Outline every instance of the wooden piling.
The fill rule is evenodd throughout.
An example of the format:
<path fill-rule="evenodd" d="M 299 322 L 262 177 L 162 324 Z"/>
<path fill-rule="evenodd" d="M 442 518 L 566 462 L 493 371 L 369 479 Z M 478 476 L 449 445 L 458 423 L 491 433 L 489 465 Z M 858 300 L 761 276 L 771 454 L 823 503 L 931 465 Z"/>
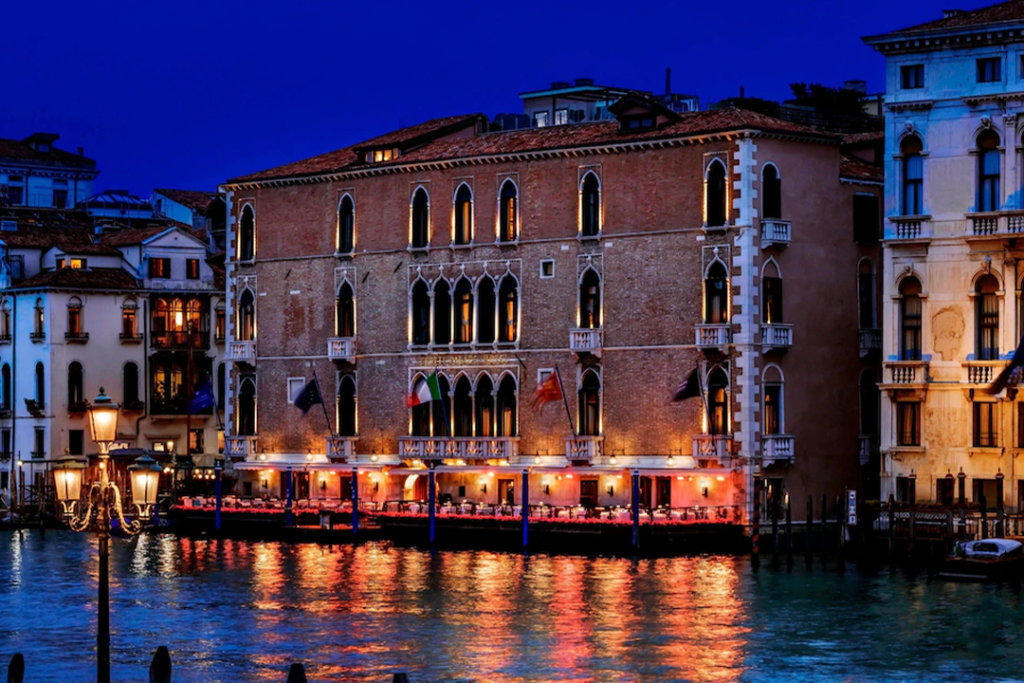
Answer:
<path fill-rule="evenodd" d="M 769 501 L 772 525 L 772 549 L 773 557 L 778 555 L 778 507 L 777 498 L 778 492 L 773 489 L 770 494 Z"/>
<path fill-rule="evenodd" d="M 843 517 L 843 511 L 842 500 L 840 496 L 836 496 L 835 503 L 836 518 L 838 533 L 838 549 L 837 570 L 841 572 L 845 570 L 845 525 Z"/>
<path fill-rule="evenodd" d="M 824 556 L 826 548 L 827 511 L 827 494 L 823 493 L 821 499 L 821 526 L 819 537 L 821 553 Z"/>
<path fill-rule="evenodd" d="M 804 539 L 806 560 L 809 565 L 812 560 L 812 535 L 814 522 L 813 509 L 813 497 L 808 493 L 806 504 L 806 512 L 805 535 Z"/>
<path fill-rule="evenodd" d="M 987 501 L 985 496 L 981 495 L 979 500 L 981 509 L 981 538 L 986 540 L 989 536 L 988 531 Z"/>
<path fill-rule="evenodd" d="M 908 555 L 911 555 L 914 551 L 916 532 L 916 503 L 911 506 L 909 514 L 909 536 Z"/>
<path fill-rule="evenodd" d="M 760 545 L 761 500 L 762 496 L 762 481 L 760 476 L 755 473 L 754 478 L 753 512 L 751 538 L 751 563 L 752 569 L 756 571 L 759 567 L 760 561 L 759 555 Z"/>
<path fill-rule="evenodd" d="M 891 563 L 894 559 L 895 555 L 895 503 L 894 496 L 890 494 L 888 502 L 888 549 Z"/>
<path fill-rule="evenodd" d="M 172 677 L 172 664 L 167 646 L 159 646 L 153 657 L 149 670 L 149 683 L 171 683 Z"/>
<path fill-rule="evenodd" d="M 961 504 L 959 511 L 959 519 L 960 523 L 959 532 L 959 540 L 962 542 L 966 540 L 966 511 L 965 507 Z"/>
<path fill-rule="evenodd" d="M 10 660 L 8 668 L 8 675 L 7 679 L 8 683 L 23 683 L 24 679 L 25 667 L 24 659 L 22 653 L 15 653 Z"/>
<path fill-rule="evenodd" d="M 395 673 L 393 677 L 392 683 L 409 683 L 409 679 L 407 674 L 403 673 Z"/>
<path fill-rule="evenodd" d="M 286 683 L 308 683 L 303 663 L 293 663 L 290 668 Z"/>
<path fill-rule="evenodd" d="M 785 517 L 786 531 L 787 553 L 787 565 L 791 567 L 793 564 L 793 538 L 791 506 L 791 498 L 787 492 L 785 499 Z"/>

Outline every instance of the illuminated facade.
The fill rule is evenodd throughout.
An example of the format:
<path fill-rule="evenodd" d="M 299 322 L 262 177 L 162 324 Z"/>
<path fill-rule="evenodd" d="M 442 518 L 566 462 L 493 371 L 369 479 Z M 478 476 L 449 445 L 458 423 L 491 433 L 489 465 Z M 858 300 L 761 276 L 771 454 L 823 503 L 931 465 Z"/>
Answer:
<path fill-rule="evenodd" d="M 958 478 L 962 471 L 967 501 L 978 502 L 982 494 L 993 509 L 1000 478 L 1006 507 L 1024 507 L 1024 486 L 1014 464 L 1024 445 L 1024 404 L 1015 384 L 998 398 L 983 391 L 1011 357 L 1024 331 L 1020 232 L 1024 232 L 1024 205 L 1021 198 L 1021 114 L 1024 102 L 1024 6 L 1012 2 L 972 11 L 947 11 L 940 20 L 864 40 L 886 57 L 886 165 L 883 311 L 885 371 L 882 380 L 882 495 L 950 504 L 959 493 Z"/>
<path fill-rule="evenodd" d="M 877 363 L 874 319 L 859 327 L 855 273 L 866 258 L 869 276 L 866 305 L 874 312 L 880 184 L 872 159 L 877 135 L 846 144 L 838 137 L 735 108 L 680 115 L 636 93 L 613 104 L 614 120 L 491 133 L 482 115 L 434 120 L 325 155 L 228 181 L 228 357 L 233 360 L 225 451 L 240 474 L 240 494 L 285 496 L 280 470 L 296 471 L 298 497 L 347 497 L 352 466 L 362 470 L 361 497 L 377 502 L 426 499 L 425 465 L 435 464 L 440 496 L 479 502 L 520 502 L 521 473 L 529 470 L 531 503 L 609 507 L 630 501 L 630 473 L 640 472 L 643 507 L 717 507 L 722 520 L 744 522 L 749 518 L 754 471 L 796 496 L 834 494 L 858 483 L 862 439 L 854 398 L 862 369 Z M 528 400 L 536 387 L 557 370 L 567 398 L 532 411 Z M 328 407 L 303 415 L 291 402 L 315 372 Z M 403 400 L 436 370 L 443 400 L 407 408 Z M 681 382 L 698 365 L 704 400 L 669 402 Z M 854 213 L 869 205 L 864 243 L 855 243 Z"/>

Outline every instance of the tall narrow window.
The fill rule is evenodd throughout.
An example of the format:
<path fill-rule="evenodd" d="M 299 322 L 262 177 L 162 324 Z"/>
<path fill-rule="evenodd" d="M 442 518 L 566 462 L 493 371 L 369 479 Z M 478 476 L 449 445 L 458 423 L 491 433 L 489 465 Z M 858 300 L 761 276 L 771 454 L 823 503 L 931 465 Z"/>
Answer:
<path fill-rule="evenodd" d="M 354 299 L 352 289 L 348 282 L 344 282 L 339 289 L 338 296 L 336 302 L 336 337 L 355 337 L 355 320 Z"/>
<path fill-rule="evenodd" d="M 857 285 L 858 295 L 859 323 L 860 329 L 875 329 L 877 325 L 876 318 L 874 284 L 874 274 L 873 265 L 870 260 L 862 260 L 858 267 Z"/>
<path fill-rule="evenodd" d="M 580 282 L 579 302 L 580 310 L 580 328 L 592 329 L 601 327 L 601 285 L 599 276 L 593 269 L 587 268 Z"/>
<path fill-rule="evenodd" d="M 720 261 L 715 261 L 708 269 L 704 283 L 705 287 L 705 309 L 704 320 L 705 324 L 722 324 L 728 322 L 728 286 L 726 269 Z"/>
<path fill-rule="evenodd" d="M 517 238 L 517 222 L 518 202 L 516 184 L 510 179 L 503 183 L 500 194 L 499 209 L 500 220 L 499 225 L 499 240 L 503 242 L 514 242 Z"/>
<path fill-rule="evenodd" d="M 597 236 L 601 229 L 601 205 L 600 186 L 597 176 L 593 173 L 588 172 L 584 177 L 581 188 L 581 235 L 586 236 Z"/>
<path fill-rule="evenodd" d="M 427 345 L 430 340 L 430 297 L 427 284 L 423 280 L 419 280 L 413 285 L 412 296 L 412 343 L 416 345 Z"/>
<path fill-rule="evenodd" d="M 763 174 L 762 187 L 763 195 L 762 204 L 763 218 L 768 219 L 782 219 L 781 202 L 781 182 L 778 170 L 772 163 L 765 167 Z"/>
<path fill-rule="evenodd" d="M 350 254 L 354 249 L 354 232 L 355 228 L 354 219 L 354 203 L 350 196 L 346 194 L 340 202 L 338 213 L 337 236 L 337 249 L 340 254 Z"/>
<path fill-rule="evenodd" d="M 722 226 L 726 224 L 728 213 L 726 204 L 727 200 L 726 183 L 726 169 L 724 163 L 719 159 L 713 159 L 707 167 L 705 192 L 706 212 L 706 226 Z"/>
<path fill-rule="evenodd" d="M 922 355 L 921 340 L 922 311 L 921 286 L 917 278 L 907 277 L 900 285 L 901 298 L 900 303 L 900 323 L 901 327 L 900 346 L 900 360 L 921 360 Z"/>
<path fill-rule="evenodd" d="M 999 360 L 999 282 L 993 275 L 989 274 L 980 278 L 976 284 L 977 356 L 978 360 Z"/>
<path fill-rule="evenodd" d="M 517 337 L 518 305 L 518 289 L 516 280 L 510 275 L 506 275 L 501 282 L 499 293 L 499 333 L 499 341 L 511 343 L 516 341 Z"/>
<path fill-rule="evenodd" d="M 237 434 L 241 436 L 254 436 L 256 433 L 256 391 L 254 378 L 246 377 L 242 381 L 239 387 L 237 429 Z"/>
<path fill-rule="evenodd" d="M 11 305 L 9 300 L 5 299 L 0 306 L 0 340 L 10 340 L 12 335 Z"/>
<path fill-rule="evenodd" d="M 139 390 L 139 379 L 138 366 L 133 362 L 129 362 L 124 365 L 123 374 L 123 400 L 126 408 L 130 408 L 139 404 L 140 391 Z"/>
<path fill-rule="evenodd" d="M 762 323 L 767 324 L 779 324 L 783 322 L 783 282 L 774 263 L 768 263 L 765 268 L 765 274 L 762 278 Z"/>
<path fill-rule="evenodd" d="M 921 139 L 915 136 L 909 136 L 901 142 L 902 168 L 902 204 L 901 208 L 903 215 L 921 215 L 923 211 L 922 195 L 923 187 L 923 161 L 922 152 L 923 148 Z"/>
<path fill-rule="evenodd" d="M 478 307 L 477 318 L 477 334 L 478 342 L 484 344 L 490 344 L 494 342 L 496 337 L 495 322 L 495 286 L 490 277 L 484 276 L 477 285 L 477 303 Z"/>
<path fill-rule="evenodd" d="M 724 370 L 720 368 L 716 368 L 709 374 L 707 386 L 707 395 L 709 416 L 708 433 L 714 435 L 723 435 L 728 433 L 730 428 L 730 416 L 728 378 Z"/>
<path fill-rule="evenodd" d="M 880 214 L 878 197 L 870 194 L 856 194 L 853 198 L 853 209 L 854 241 L 860 245 L 872 245 L 878 242 L 880 228 Z"/>
<path fill-rule="evenodd" d="M 436 401 L 419 403 L 411 407 L 411 436 L 431 436 L 431 417 L 432 407 Z M 417 378 L 414 383 L 413 390 L 414 395 L 418 394 L 422 391 L 425 380 L 421 378 Z M 443 432 L 438 432 L 439 435 Z"/>
<path fill-rule="evenodd" d="M 860 381 L 860 434 L 874 436 L 879 434 L 879 393 L 874 370 L 868 368 L 862 371 Z"/>
<path fill-rule="evenodd" d="M 33 331 L 32 336 L 38 339 L 45 338 L 45 310 L 42 298 L 37 298 L 33 313 Z"/>
<path fill-rule="evenodd" d="M 0 372 L 0 401 L 0 409 L 5 410 L 11 410 L 12 406 L 12 381 L 11 368 L 9 364 L 4 363 Z"/>
<path fill-rule="evenodd" d="M 341 378 L 337 398 L 338 414 L 337 418 L 338 432 L 339 436 L 356 436 L 356 388 L 353 376 L 347 374 Z"/>
<path fill-rule="evenodd" d="M 986 130 L 978 136 L 977 144 L 978 148 L 978 171 L 979 175 L 978 188 L 977 211 L 984 212 L 997 211 L 1000 206 L 1000 168 L 1001 164 L 1000 139 L 997 133 L 991 130 Z"/>
<path fill-rule="evenodd" d="M 578 397 L 579 405 L 579 417 L 578 434 L 588 436 L 596 436 L 601 434 L 600 413 L 600 398 L 601 388 L 600 379 L 594 371 L 590 370 L 583 375 Z"/>
<path fill-rule="evenodd" d="M 68 301 L 67 316 L 67 330 L 66 337 L 70 339 L 77 339 L 83 337 L 82 314 L 82 305 L 81 300 L 77 297 L 73 297 Z"/>
<path fill-rule="evenodd" d="M 247 205 L 243 208 L 240 220 L 239 233 L 239 247 L 238 256 L 240 261 L 250 261 L 254 259 L 255 253 L 255 219 L 253 210 L 251 206 Z"/>
<path fill-rule="evenodd" d="M 453 414 L 452 405 L 451 387 L 447 379 L 439 375 L 438 380 L 439 389 L 441 396 L 441 401 L 431 401 L 430 404 L 432 410 L 433 432 L 433 436 L 452 436 L 450 419 Z"/>
<path fill-rule="evenodd" d="M 415 191 L 411 206 L 411 247 L 416 248 L 426 248 L 429 243 L 429 226 L 430 214 L 429 197 L 425 189 L 421 187 Z"/>
<path fill-rule="evenodd" d="M 973 402 L 973 409 L 974 436 L 973 441 L 974 447 L 993 447 L 997 446 L 998 403 L 992 402 Z"/>
<path fill-rule="evenodd" d="M 455 318 L 455 344 L 470 344 L 473 340 L 473 297 L 472 286 L 468 279 L 463 277 L 456 283 L 454 308 Z"/>
<path fill-rule="evenodd" d="M 130 299 L 125 301 L 122 307 L 122 317 L 121 338 L 130 340 L 135 338 L 137 333 L 137 304 L 134 300 Z"/>
<path fill-rule="evenodd" d="M 495 397 L 493 384 L 488 376 L 484 375 L 478 379 L 475 395 L 475 435 L 481 437 L 490 437 L 495 435 L 494 422 L 494 401 Z"/>
<path fill-rule="evenodd" d="M 43 365 L 41 362 L 37 362 L 35 369 L 35 392 L 37 404 L 41 407 L 45 406 L 46 399 L 45 370 Z"/>
<path fill-rule="evenodd" d="M 69 364 L 67 373 L 68 409 L 74 411 L 77 409 L 84 409 L 85 400 L 84 393 L 84 386 L 83 369 L 81 363 L 75 361 Z"/>
<path fill-rule="evenodd" d="M 434 284 L 434 344 L 441 345 L 448 345 L 451 341 L 451 299 L 450 288 L 446 280 L 441 279 Z"/>
<path fill-rule="evenodd" d="M 770 384 L 765 384 L 764 405 L 764 434 L 771 435 L 782 434 L 781 421 L 781 400 L 782 388 L 781 384 L 775 383 Z"/>
<path fill-rule="evenodd" d="M 511 375 L 506 375 L 499 384 L 497 396 L 497 428 L 496 435 L 505 437 L 518 435 L 516 383 Z"/>
<path fill-rule="evenodd" d="M 217 404 L 219 409 L 223 411 L 225 404 L 226 380 L 225 363 L 220 363 L 217 368 Z"/>
<path fill-rule="evenodd" d="M 472 193 L 468 185 L 462 183 L 456 192 L 454 206 L 454 244 L 459 245 L 465 245 L 470 244 L 473 238 L 473 200 Z"/>
<path fill-rule="evenodd" d="M 236 336 L 239 341 L 253 341 L 255 338 L 255 325 L 254 298 L 251 290 L 245 289 L 240 297 L 237 318 L 237 327 Z"/>
<path fill-rule="evenodd" d="M 916 401 L 902 401 L 896 403 L 897 423 L 897 445 L 904 446 L 919 446 L 921 442 L 920 403 Z"/>

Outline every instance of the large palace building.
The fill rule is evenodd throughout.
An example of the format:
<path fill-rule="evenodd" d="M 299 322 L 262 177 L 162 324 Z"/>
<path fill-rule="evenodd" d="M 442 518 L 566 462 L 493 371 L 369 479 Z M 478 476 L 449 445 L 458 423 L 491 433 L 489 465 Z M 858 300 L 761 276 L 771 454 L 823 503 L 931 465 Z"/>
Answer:
<path fill-rule="evenodd" d="M 427 498 L 424 471 L 434 467 L 440 496 L 476 502 L 519 502 L 523 470 L 529 475 L 530 503 L 612 506 L 630 500 L 630 475 L 639 471 L 643 507 L 711 507 L 718 519 L 746 523 L 752 513 L 754 477 L 799 500 L 862 485 L 861 468 L 877 471 L 878 289 L 881 177 L 874 157 L 881 135 L 840 136 L 736 108 L 680 112 L 647 95 L 628 91 L 580 112 L 557 110 L 519 130 L 498 130 L 482 114 L 436 119 L 326 154 L 228 181 L 227 356 L 233 364 L 228 390 L 226 453 L 239 477 L 239 494 L 285 496 L 283 469 L 298 473 L 295 496 L 346 497 L 357 468 L 362 499 L 379 502 Z M 530 397 L 555 372 L 565 397 L 532 409 Z M 293 402 L 315 374 L 325 403 L 304 414 Z M 695 367 L 700 397 L 678 402 L 670 400 Z M 407 407 L 408 395 L 429 396 L 435 372 L 441 399 Z M 550 97 L 572 110 L 573 99 Z"/>

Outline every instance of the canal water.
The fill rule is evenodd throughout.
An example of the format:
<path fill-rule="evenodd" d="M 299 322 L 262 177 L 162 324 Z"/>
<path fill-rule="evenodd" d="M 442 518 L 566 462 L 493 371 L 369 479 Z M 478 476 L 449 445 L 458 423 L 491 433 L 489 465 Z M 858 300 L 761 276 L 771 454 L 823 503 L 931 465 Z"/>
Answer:
<path fill-rule="evenodd" d="M 304 661 L 310 680 L 390 682 L 392 672 L 408 672 L 413 683 L 440 681 L 488 682 L 809 681 L 1024 681 L 1024 607 L 1019 587 L 948 583 L 887 572 L 863 575 L 852 568 L 843 574 L 820 566 L 750 570 L 747 558 L 713 556 L 649 559 L 422 551 L 372 543 L 356 547 L 145 536 L 113 542 L 111 570 L 112 669 L 116 681 L 144 681 L 153 650 L 162 643 L 172 650 L 175 682 L 284 681 L 290 662 Z M 69 532 L 0 532 L 0 655 L 4 668 L 14 651 L 25 654 L 28 681 L 94 681 L 96 567 L 94 539 Z"/>

